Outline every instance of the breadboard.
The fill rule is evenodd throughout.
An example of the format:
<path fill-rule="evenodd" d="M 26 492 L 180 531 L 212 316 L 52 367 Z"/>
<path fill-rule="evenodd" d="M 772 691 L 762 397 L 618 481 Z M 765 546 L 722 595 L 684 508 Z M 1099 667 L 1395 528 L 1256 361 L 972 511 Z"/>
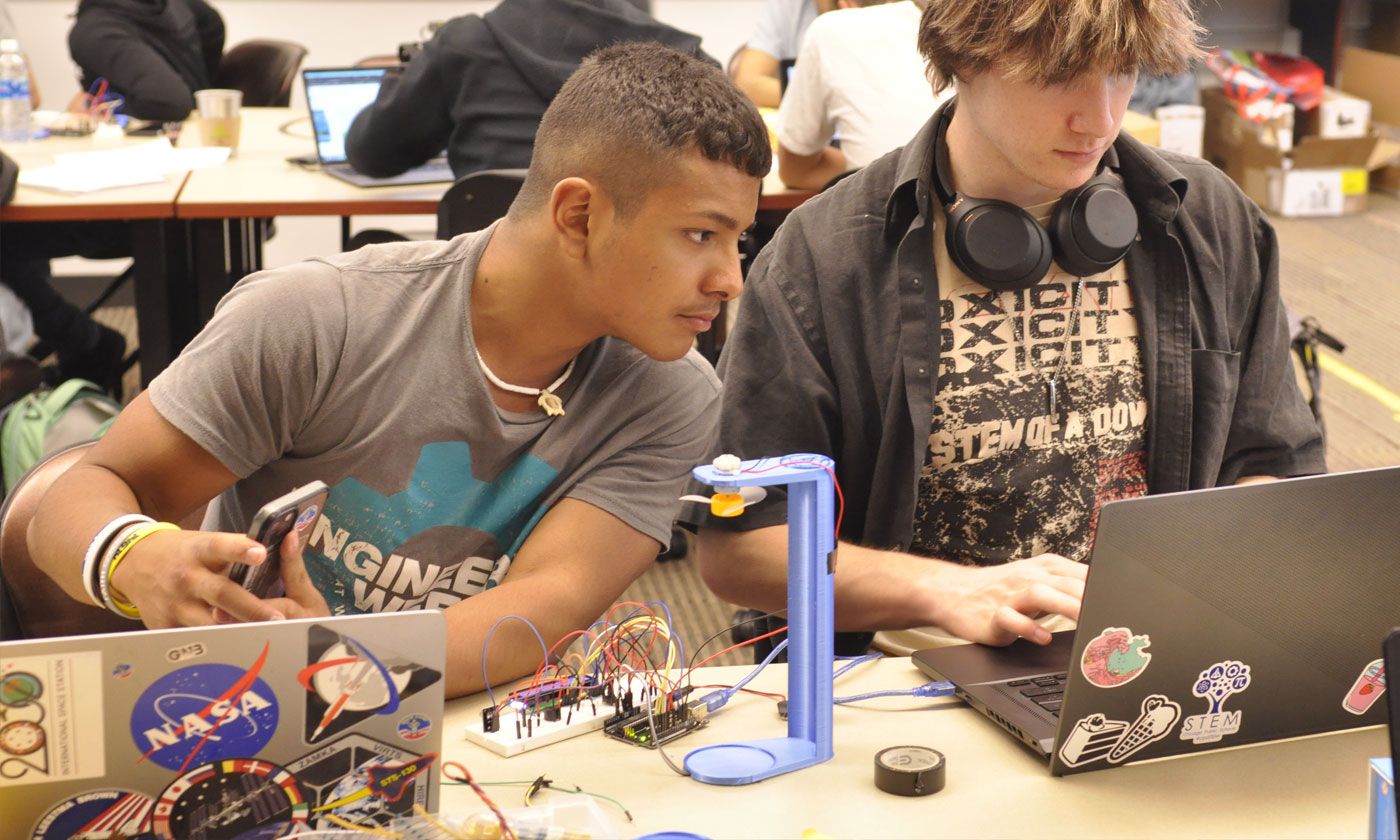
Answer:
<path fill-rule="evenodd" d="M 586 701 L 572 708 L 572 717 L 566 708 L 560 721 L 548 721 L 530 714 L 534 721 L 531 734 L 526 734 L 525 723 L 520 711 L 508 705 L 500 715 L 500 729 L 493 732 L 484 732 L 479 713 L 474 721 L 465 727 L 466 740 L 506 757 L 510 757 L 590 732 L 601 730 L 606 719 L 615 713 L 615 706 L 599 697 L 596 701 L 596 714 L 592 702 Z M 516 720 L 521 722 L 521 736 L 516 735 Z"/>

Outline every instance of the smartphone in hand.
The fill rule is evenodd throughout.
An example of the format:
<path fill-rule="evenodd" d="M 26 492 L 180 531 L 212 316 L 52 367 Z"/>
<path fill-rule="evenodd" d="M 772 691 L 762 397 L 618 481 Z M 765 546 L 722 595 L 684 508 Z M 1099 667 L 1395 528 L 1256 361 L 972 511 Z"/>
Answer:
<path fill-rule="evenodd" d="M 257 511 L 250 524 L 248 536 L 262 544 L 267 550 L 265 562 L 257 566 L 234 564 L 229 577 L 259 598 L 273 597 L 282 593 L 280 570 L 280 543 L 293 530 L 298 531 L 303 547 L 308 543 L 311 532 L 319 518 L 329 492 L 327 485 L 320 481 L 313 481 L 269 502 Z"/>

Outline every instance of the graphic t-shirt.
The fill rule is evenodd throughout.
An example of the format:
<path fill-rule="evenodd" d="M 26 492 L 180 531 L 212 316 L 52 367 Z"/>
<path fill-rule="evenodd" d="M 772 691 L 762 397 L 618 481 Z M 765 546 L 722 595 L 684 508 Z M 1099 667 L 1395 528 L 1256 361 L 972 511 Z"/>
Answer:
<path fill-rule="evenodd" d="M 334 614 L 447 607 L 500 580 L 537 521 L 562 497 L 577 498 L 607 511 L 665 546 L 688 470 L 705 458 L 717 419 L 719 384 L 707 362 L 694 353 L 674 362 L 656 362 L 620 340 L 602 339 L 583 350 L 568 381 L 557 391 L 567 412 L 562 417 L 504 412 L 496 406 L 476 360 L 468 307 L 477 263 L 494 228 L 443 242 L 394 243 L 263 272 L 244 279 L 223 299 L 211 323 L 150 387 L 154 407 L 241 479 L 209 507 L 205 528 L 242 533 L 261 504 L 313 479 L 325 481 L 332 491 L 305 550 L 309 573 Z"/>
<path fill-rule="evenodd" d="M 1147 412 L 1137 325 L 1125 263 L 1081 280 L 1053 265 L 1043 280 L 1026 290 L 999 293 L 969 279 L 951 263 L 942 232 L 945 220 L 940 209 L 934 252 L 940 299 L 940 365 L 927 460 L 920 474 L 912 552 L 970 564 L 986 565 L 1051 552 L 1082 561 L 1088 556 L 1100 506 L 1108 500 L 1146 494 L 1145 431 Z M 1045 222 L 1055 206 L 1052 202 L 1027 210 Z"/>

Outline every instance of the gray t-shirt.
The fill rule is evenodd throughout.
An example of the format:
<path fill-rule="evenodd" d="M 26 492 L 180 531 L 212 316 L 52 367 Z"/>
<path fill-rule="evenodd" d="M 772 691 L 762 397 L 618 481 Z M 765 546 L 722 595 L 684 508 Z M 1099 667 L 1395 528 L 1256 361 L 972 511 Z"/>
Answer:
<path fill-rule="evenodd" d="M 600 339 L 584 349 L 569 380 L 558 391 L 567 413 L 560 417 L 505 412 L 496 407 L 476 359 L 467 306 L 475 270 L 494 228 L 442 242 L 395 243 L 265 271 L 242 280 L 221 302 L 212 321 L 149 389 L 156 410 L 241 478 L 209 507 L 205 528 L 242 532 L 259 505 L 315 478 L 330 484 L 331 493 L 306 549 L 307 567 L 334 614 L 446 607 L 498 582 L 535 524 L 560 498 L 573 497 L 603 509 L 666 545 L 684 481 L 711 446 L 718 413 L 719 383 L 708 363 L 694 351 L 681 360 L 662 364 L 617 339 Z"/>

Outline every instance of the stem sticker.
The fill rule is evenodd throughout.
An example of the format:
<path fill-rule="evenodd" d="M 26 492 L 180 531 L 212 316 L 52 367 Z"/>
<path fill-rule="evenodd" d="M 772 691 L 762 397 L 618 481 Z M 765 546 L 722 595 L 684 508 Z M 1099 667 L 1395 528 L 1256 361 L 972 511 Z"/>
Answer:
<path fill-rule="evenodd" d="M 1363 715 L 1386 690 L 1386 675 L 1383 659 L 1376 659 L 1369 663 L 1348 692 L 1342 703 L 1344 710 L 1356 715 Z"/>
<path fill-rule="evenodd" d="M 1118 687 L 1131 681 L 1144 672 L 1153 655 L 1144 650 L 1152 644 L 1148 635 L 1134 635 L 1128 628 L 1111 628 L 1104 630 L 1086 645 L 1081 661 L 1081 670 L 1086 679 L 1093 685 L 1104 688 Z"/>
<path fill-rule="evenodd" d="M 1242 715 L 1241 710 L 1223 711 L 1222 706 L 1227 697 L 1247 689 L 1252 679 L 1249 666 L 1233 659 L 1214 664 L 1201 672 L 1192 690 L 1194 696 L 1208 700 L 1208 708 L 1205 713 L 1189 716 L 1185 719 L 1179 738 L 1201 744 L 1217 742 L 1224 736 L 1234 734 L 1239 731 Z"/>
<path fill-rule="evenodd" d="M 1105 758 L 1111 763 L 1120 763 L 1144 747 L 1166 736 L 1180 717 L 1180 706 L 1163 695 L 1153 694 L 1143 700 L 1139 717 L 1132 722 L 1108 720 L 1103 714 L 1090 715 L 1079 720 L 1061 747 L 1060 756 L 1067 766 L 1076 767 Z"/>

